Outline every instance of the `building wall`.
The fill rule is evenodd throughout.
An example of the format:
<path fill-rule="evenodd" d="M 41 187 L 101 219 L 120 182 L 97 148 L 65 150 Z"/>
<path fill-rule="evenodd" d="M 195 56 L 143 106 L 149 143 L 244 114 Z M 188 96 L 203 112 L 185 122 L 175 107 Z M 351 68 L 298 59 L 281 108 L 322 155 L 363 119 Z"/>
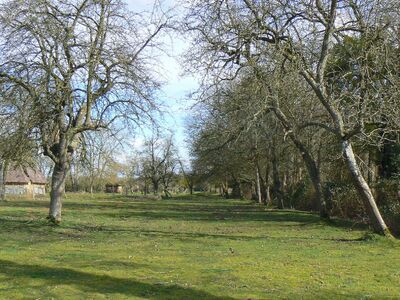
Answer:
<path fill-rule="evenodd" d="M 35 195 L 43 195 L 47 192 L 46 191 L 45 185 L 41 185 L 33 184 L 32 187 L 33 191 Z"/>
<path fill-rule="evenodd" d="M 6 184 L 5 186 L 5 190 L 6 194 L 13 195 L 32 195 L 34 192 L 34 195 L 41 195 L 45 194 L 46 190 L 45 189 L 45 185 L 31 184 Z"/>
<path fill-rule="evenodd" d="M 5 193 L 11 195 L 24 195 L 28 194 L 28 185 L 16 185 L 6 184 L 5 187 Z"/>

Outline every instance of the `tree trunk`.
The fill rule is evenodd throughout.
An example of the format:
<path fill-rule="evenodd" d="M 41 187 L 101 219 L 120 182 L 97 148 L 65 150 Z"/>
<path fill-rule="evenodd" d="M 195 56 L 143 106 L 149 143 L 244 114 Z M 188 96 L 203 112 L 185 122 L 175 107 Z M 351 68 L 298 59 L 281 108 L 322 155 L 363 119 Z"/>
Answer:
<path fill-rule="evenodd" d="M 193 185 L 191 184 L 189 184 L 189 189 L 190 195 L 193 195 Z"/>
<path fill-rule="evenodd" d="M 89 191 L 91 195 L 91 197 L 93 197 L 94 183 L 94 178 L 93 174 L 91 174 L 89 180 Z"/>
<path fill-rule="evenodd" d="M 257 190 L 258 200 L 259 204 L 263 204 L 263 202 L 261 190 L 260 175 L 259 168 L 260 167 L 256 166 L 256 180 Z"/>
<path fill-rule="evenodd" d="M 56 163 L 53 170 L 51 186 L 50 199 L 50 208 L 48 217 L 49 221 L 55 224 L 59 224 L 61 221 L 62 199 L 63 193 L 64 195 L 65 184 L 68 168 L 66 163 Z"/>
<path fill-rule="evenodd" d="M 231 195 L 232 198 L 237 199 L 241 198 L 242 194 L 241 192 L 240 183 L 235 177 L 236 176 L 232 176 L 233 180 L 232 190 Z"/>
<path fill-rule="evenodd" d="M 265 200 L 265 205 L 267 205 L 268 206 L 271 201 L 270 188 L 269 184 L 266 188 L 266 193 L 265 191 L 266 195 Z"/>
<path fill-rule="evenodd" d="M 227 180 L 224 184 L 223 182 L 221 186 L 222 188 L 222 196 L 227 199 L 229 198 L 228 187 L 228 185 Z"/>
<path fill-rule="evenodd" d="M 271 191 L 270 184 L 270 165 L 268 162 L 266 166 L 265 179 L 264 185 L 265 189 L 265 204 L 268 205 L 270 204 L 271 200 L 271 196 L 270 189 Z"/>
<path fill-rule="evenodd" d="M 327 207 L 326 198 L 325 200 L 324 194 L 322 190 L 322 186 L 320 177 L 320 173 L 318 169 L 313 167 L 309 172 L 312 183 L 314 188 L 315 194 L 315 196 L 319 205 L 319 212 L 320 218 L 325 219 L 329 219 L 329 215 Z"/>
<path fill-rule="evenodd" d="M 309 175 L 312 182 L 315 193 L 315 196 L 319 205 L 319 209 L 320 217 L 324 219 L 328 219 L 329 215 L 326 202 L 322 188 L 320 172 L 315 160 L 313 159 L 311 155 L 302 143 L 295 138 L 296 137 L 291 136 L 294 143 L 297 148 L 300 152 L 307 169 Z"/>
<path fill-rule="evenodd" d="M 321 182 L 320 171 L 316 162 L 306 147 L 295 134 L 292 127 L 285 116 L 280 109 L 276 108 L 274 110 L 275 114 L 285 128 L 289 132 L 289 136 L 295 146 L 299 151 L 304 162 L 313 185 L 315 191 L 315 195 L 319 205 L 320 217 L 325 219 L 329 218 L 329 214 L 327 208 L 326 200 L 322 191 L 322 186 Z"/>
<path fill-rule="evenodd" d="M 153 186 L 153 193 L 154 195 L 158 194 L 159 186 L 159 184 L 157 180 L 153 180 L 152 182 Z"/>
<path fill-rule="evenodd" d="M 348 166 L 352 179 L 353 183 L 357 190 L 359 195 L 362 200 L 369 218 L 374 231 L 374 232 L 382 235 L 391 236 L 391 234 L 381 215 L 371 191 L 369 186 L 362 175 L 358 165 L 351 145 L 349 141 L 343 139 L 342 144 L 343 156 Z"/>
<path fill-rule="evenodd" d="M 6 177 L 8 165 L 6 161 L 0 161 L 0 201 L 5 201 L 6 193 Z"/>
<path fill-rule="evenodd" d="M 169 192 L 167 188 L 166 189 L 165 187 L 164 192 L 166 198 L 171 198 L 172 196 L 170 192 Z"/>
<path fill-rule="evenodd" d="M 273 191 L 273 195 L 276 200 L 277 200 L 277 204 L 279 209 L 284 209 L 283 194 L 281 189 L 282 187 L 281 181 L 279 175 L 279 169 L 278 162 L 275 151 L 276 151 L 274 147 L 273 149 L 272 156 L 272 171 Z"/>

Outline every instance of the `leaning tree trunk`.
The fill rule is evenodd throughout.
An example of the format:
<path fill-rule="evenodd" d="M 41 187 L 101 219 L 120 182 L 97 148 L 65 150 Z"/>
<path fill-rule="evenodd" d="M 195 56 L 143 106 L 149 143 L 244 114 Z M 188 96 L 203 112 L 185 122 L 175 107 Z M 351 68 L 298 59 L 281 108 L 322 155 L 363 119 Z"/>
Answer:
<path fill-rule="evenodd" d="M 275 114 L 289 134 L 289 136 L 295 146 L 299 151 L 306 166 L 309 175 L 312 182 L 313 187 L 315 191 L 315 196 L 317 200 L 319 205 L 320 217 L 324 219 L 328 219 L 329 215 L 327 207 L 326 200 L 322 191 L 322 187 L 321 180 L 320 171 L 315 160 L 304 144 L 301 141 L 295 134 L 291 125 L 286 117 L 283 113 L 279 108 L 275 108 L 274 111 Z"/>
<path fill-rule="evenodd" d="M 357 162 L 353 151 L 352 146 L 348 140 L 343 140 L 342 145 L 343 155 L 349 169 L 353 183 L 357 190 L 359 195 L 362 200 L 374 231 L 376 233 L 388 236 L 392 236 L 381 215 L 369 186 L 362 175 Z"/>
<path fill-rule="evenodd" d="M 291 138 L 296 147 L 300 152 L 307 169 L 309 175 L 315 192 L 315 196 L 319 205 L 320 217 L 324 219 L 328 219 L 329 215 L 327 207 L 326 200 L 322 191 L 322 188 L 320 172 L 316 162 L 311 155 L 304 145 L 291 134 Z"/>
<path fill-rule="evenodd" d="M 48 217 L 49 221 L 55 224 L 59 224 L 61 222 L 62 196 L 64 195 L 65 183 L 66 178 L 68 170 L 68 166 L 66 162 L 62 163 L 56 163 L 54 166 L 52 177 L 50 197 L 50 208 Z"/>

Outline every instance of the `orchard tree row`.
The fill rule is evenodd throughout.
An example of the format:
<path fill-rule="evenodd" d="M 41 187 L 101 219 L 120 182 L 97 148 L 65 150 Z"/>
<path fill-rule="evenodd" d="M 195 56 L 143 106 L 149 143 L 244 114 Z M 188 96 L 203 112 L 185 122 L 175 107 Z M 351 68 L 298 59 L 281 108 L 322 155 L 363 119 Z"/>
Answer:
<path fill-rule="evenodd" d="M 242 194 L 250 187 L 260 203 L 273 203 L 280 207 L 288 207 L 318 209 L 322 218 L 328 218 L 333 213 L 341 212 L 348 216 L 365 217 L 377 233 L 390 236 L 387 221 L 396 232 L 400 223 L 392 223 L 399 220 L 399 200 L 400 146 L 399 142 L 400 116 L 399 80 L 400 54 L 400 11 L 398 1 L 333 0 L 249 1 L 187 1 L 187 14 L 181 28 L 192 37 L 193 44 L 187 59 L 188 69 L 202 74 L 203 85 L 195 96 L 199 107 L 196 119 L 189 127 L 193 140 L 194 167 L 212 181 L 219 182 L 225 193 Z M 361 210 L 356 199 L 362 202 Z"/>

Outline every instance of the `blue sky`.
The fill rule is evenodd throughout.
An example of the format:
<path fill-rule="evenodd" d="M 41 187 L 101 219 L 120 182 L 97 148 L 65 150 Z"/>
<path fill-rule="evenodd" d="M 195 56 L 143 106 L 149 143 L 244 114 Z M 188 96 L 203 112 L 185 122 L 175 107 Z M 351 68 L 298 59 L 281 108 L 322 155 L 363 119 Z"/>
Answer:
<path fill-rule="evenodd" d="M 184 123 L 185 119 L 189 114 L 190 102 L 187 98 L 187 94 L 195 90 L 198 85 L 197 80 L 193 77 L 188 75 L 182 76 L 183 70 L 179 62 L 181 56 L 188 46 L 187 42 L 177 33 L 171 33 L 162 39 L 165 44 L 166 53 L 160 54 L 159 60 L 160 64 L 158 71 L 162 77 L 161 80 L 165 83 L 160 92 L 160 99 L 167 107 L 162 124 L 167 129 L 171 131 L 175 136 L 176 144 L 179 148 L 180 154 L 183 159 L 188 159 L 187 145 L 185 143 Z M 131 10 L 136 12 L 147 11 L 151 11 L 154 4 L 154 0 L 125 0 Z M 162 1 L 162 7 L 166 9 L 170 8 L 178 2 L 172 0 Z M 134 143 L 138 148 L 143 141 L 144 137 L 137 136 Z"/>

